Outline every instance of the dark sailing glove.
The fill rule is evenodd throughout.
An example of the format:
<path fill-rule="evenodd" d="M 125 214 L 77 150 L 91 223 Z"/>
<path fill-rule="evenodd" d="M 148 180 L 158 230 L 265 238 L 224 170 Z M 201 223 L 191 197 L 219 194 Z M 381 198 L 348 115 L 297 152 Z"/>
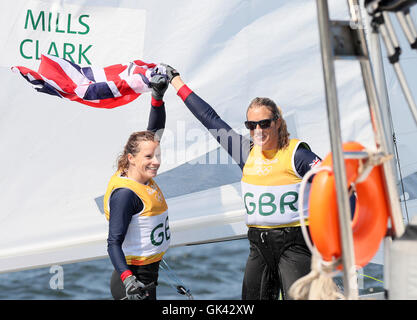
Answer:
<path fill-rule="evenodd" d="M 161 63 L 163 64 L 160 64 L 166 68 L 166 74 L 168 77 L 168 82 L 169 80 L 170 84 L 173 78 L 180 75 L 178 71 L 174 68 L 169 65 Z"/>
<path fill-rule="evenodd" d="M 146 298 L 148 294 L 147 293 L 144 289 L 145 285 L 137 279 L 134 275 L 129 275 L 123 282 L 124 285 L 126 290 L 126 295 L 129 301 L 130 300 L 142 300 Z"/>
<path fill-rule="evenodd" d="M 152 76 L 150 83 L 152 90 L 152 97 L 157 100 L 162 100 L 165 93 L 168 87 L 167 75 L 155 74 L 157 75 Z"/>

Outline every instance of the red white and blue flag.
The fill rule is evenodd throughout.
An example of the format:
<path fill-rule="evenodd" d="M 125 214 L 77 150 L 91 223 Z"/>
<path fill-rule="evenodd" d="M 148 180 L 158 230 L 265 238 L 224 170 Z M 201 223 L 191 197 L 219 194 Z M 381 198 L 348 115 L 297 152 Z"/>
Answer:
<path fill-rule="evenodd" d="M 124 105 L 132 101 L 145 92 L 151 91 L 150 80 L 153 75 L 157 74 L 160 69 L 165 67 L 151 63 L 146 63 L 140 60 L 136 60 L 126 65 L 118 64 L 102 68 L 90 67 L 81 67 L 70 61 L 50 55 L 42 55 L 40 65 L 37 72 L 22 66 L 11 67 L 13 71 L 18 72 L 39 92 L 41 92 L 78 102 L 90 106 L 100 108 L 112 108 Z"/>
<path fill-rule="evenodd" d="M 321 161 L 318 157 L 314 157 L 316 158 L 309 164 L 310 168 L 311 169 L 315 167 L 317 165 L 321 163 Z"/>

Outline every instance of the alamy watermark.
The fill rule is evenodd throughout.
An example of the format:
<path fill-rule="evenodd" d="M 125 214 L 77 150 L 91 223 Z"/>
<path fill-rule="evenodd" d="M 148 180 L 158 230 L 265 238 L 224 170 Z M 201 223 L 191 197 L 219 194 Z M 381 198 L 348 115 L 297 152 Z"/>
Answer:
<path fill-rule="evenodd" d="M 64 270 L 62 266 L 58 265 L 52 265 L 50 268 L 49 273 L 54 275 L 50 278 L 49 285 L 52 290 L 63 290 L 64 288 Z"/>
<path fill-rule="evenodd" d="M 244 140 L 249 139 L 248 130 L 244 129 L 212 129 L 198 128 L 186 129 L 186 123 L 183 121 L 178 121 L 175 130 L 168 128 L 162 129 L 156 132 L 157 137 L 162 136 L 161 141 L 161 161 L 166 164 L 174 164 L 188 162 L 191 164 L 231 164 L 229 156 L 238 163 L 242 161 L 242 149 Z M 215 153 L 208 154 L 213 148 L 213 137 L 217 142 L 217 146 L 221 146 L 226 151 L 219 154 Z M 250 141 L 246 141 L 247 147 Z M 201 155 L 209 154 L 205 157 Z"/>

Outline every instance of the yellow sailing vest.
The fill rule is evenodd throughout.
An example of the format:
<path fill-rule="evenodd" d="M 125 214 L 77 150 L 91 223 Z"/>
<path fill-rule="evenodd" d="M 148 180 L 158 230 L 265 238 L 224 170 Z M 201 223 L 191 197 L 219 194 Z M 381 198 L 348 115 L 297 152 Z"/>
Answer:
<path fill-rule="evenodd" d="M 280 150 L 268 150 L 262 151 L 261 147 L 254 145 L 250 153 L 243 169 L 243 174 L 241 182 L 243 199 L 247 213 L 246 216 L 246 224 L 250 227 L 270 228 L 294 226 L 299 226 L 298 201 L 299 188 L 302 178 L 295 169 L 294 160 L 295 153 L 301 141 L 297 139 L 291 139 L 287 148 Z M 309 191 L 306 187 L 304 204 L 308 204 L 308 197 Z M 304 211 L 305 218 L 308 214 L 306 207 Z"/>
<path fill-rule="evenodd" d="M 168 206 L 161 191 L 152 178 L 146 186 L 129 178 L 120 176 L 120 172 L 116 172 L 111 178 L 106 192 L 104 198 L 104 208 L 106 219 L 109 220 L 111 212 L 109 207 L 110 197 L 113 191 L 119 188 L 127 188 L 131 190 L 143 201 L 144 207 L 142 211 L 133 215 L 123 242 L 122 247 L 128 265 L 146 265 L 160 260 L 168 248 L 170 243 L 170 235 L 168 219 Z"/>

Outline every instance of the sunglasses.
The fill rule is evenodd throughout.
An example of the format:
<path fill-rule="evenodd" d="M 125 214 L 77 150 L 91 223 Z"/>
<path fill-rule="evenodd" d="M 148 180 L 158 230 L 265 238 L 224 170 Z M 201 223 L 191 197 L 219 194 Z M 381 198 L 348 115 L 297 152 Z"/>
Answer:
<path fill-rule="evenodd" d="M 274 121 L 278 119 L 278 115 L 276 115 L 271 119 L 265 119 L 258 121 L 245 121 L 245 125 L 247 129 L 251 130 L 255 130 L 258 124 L 260 124 L 259 125 L 261 129 L 266 129 L 270 127 L 272 121 Z"/>

